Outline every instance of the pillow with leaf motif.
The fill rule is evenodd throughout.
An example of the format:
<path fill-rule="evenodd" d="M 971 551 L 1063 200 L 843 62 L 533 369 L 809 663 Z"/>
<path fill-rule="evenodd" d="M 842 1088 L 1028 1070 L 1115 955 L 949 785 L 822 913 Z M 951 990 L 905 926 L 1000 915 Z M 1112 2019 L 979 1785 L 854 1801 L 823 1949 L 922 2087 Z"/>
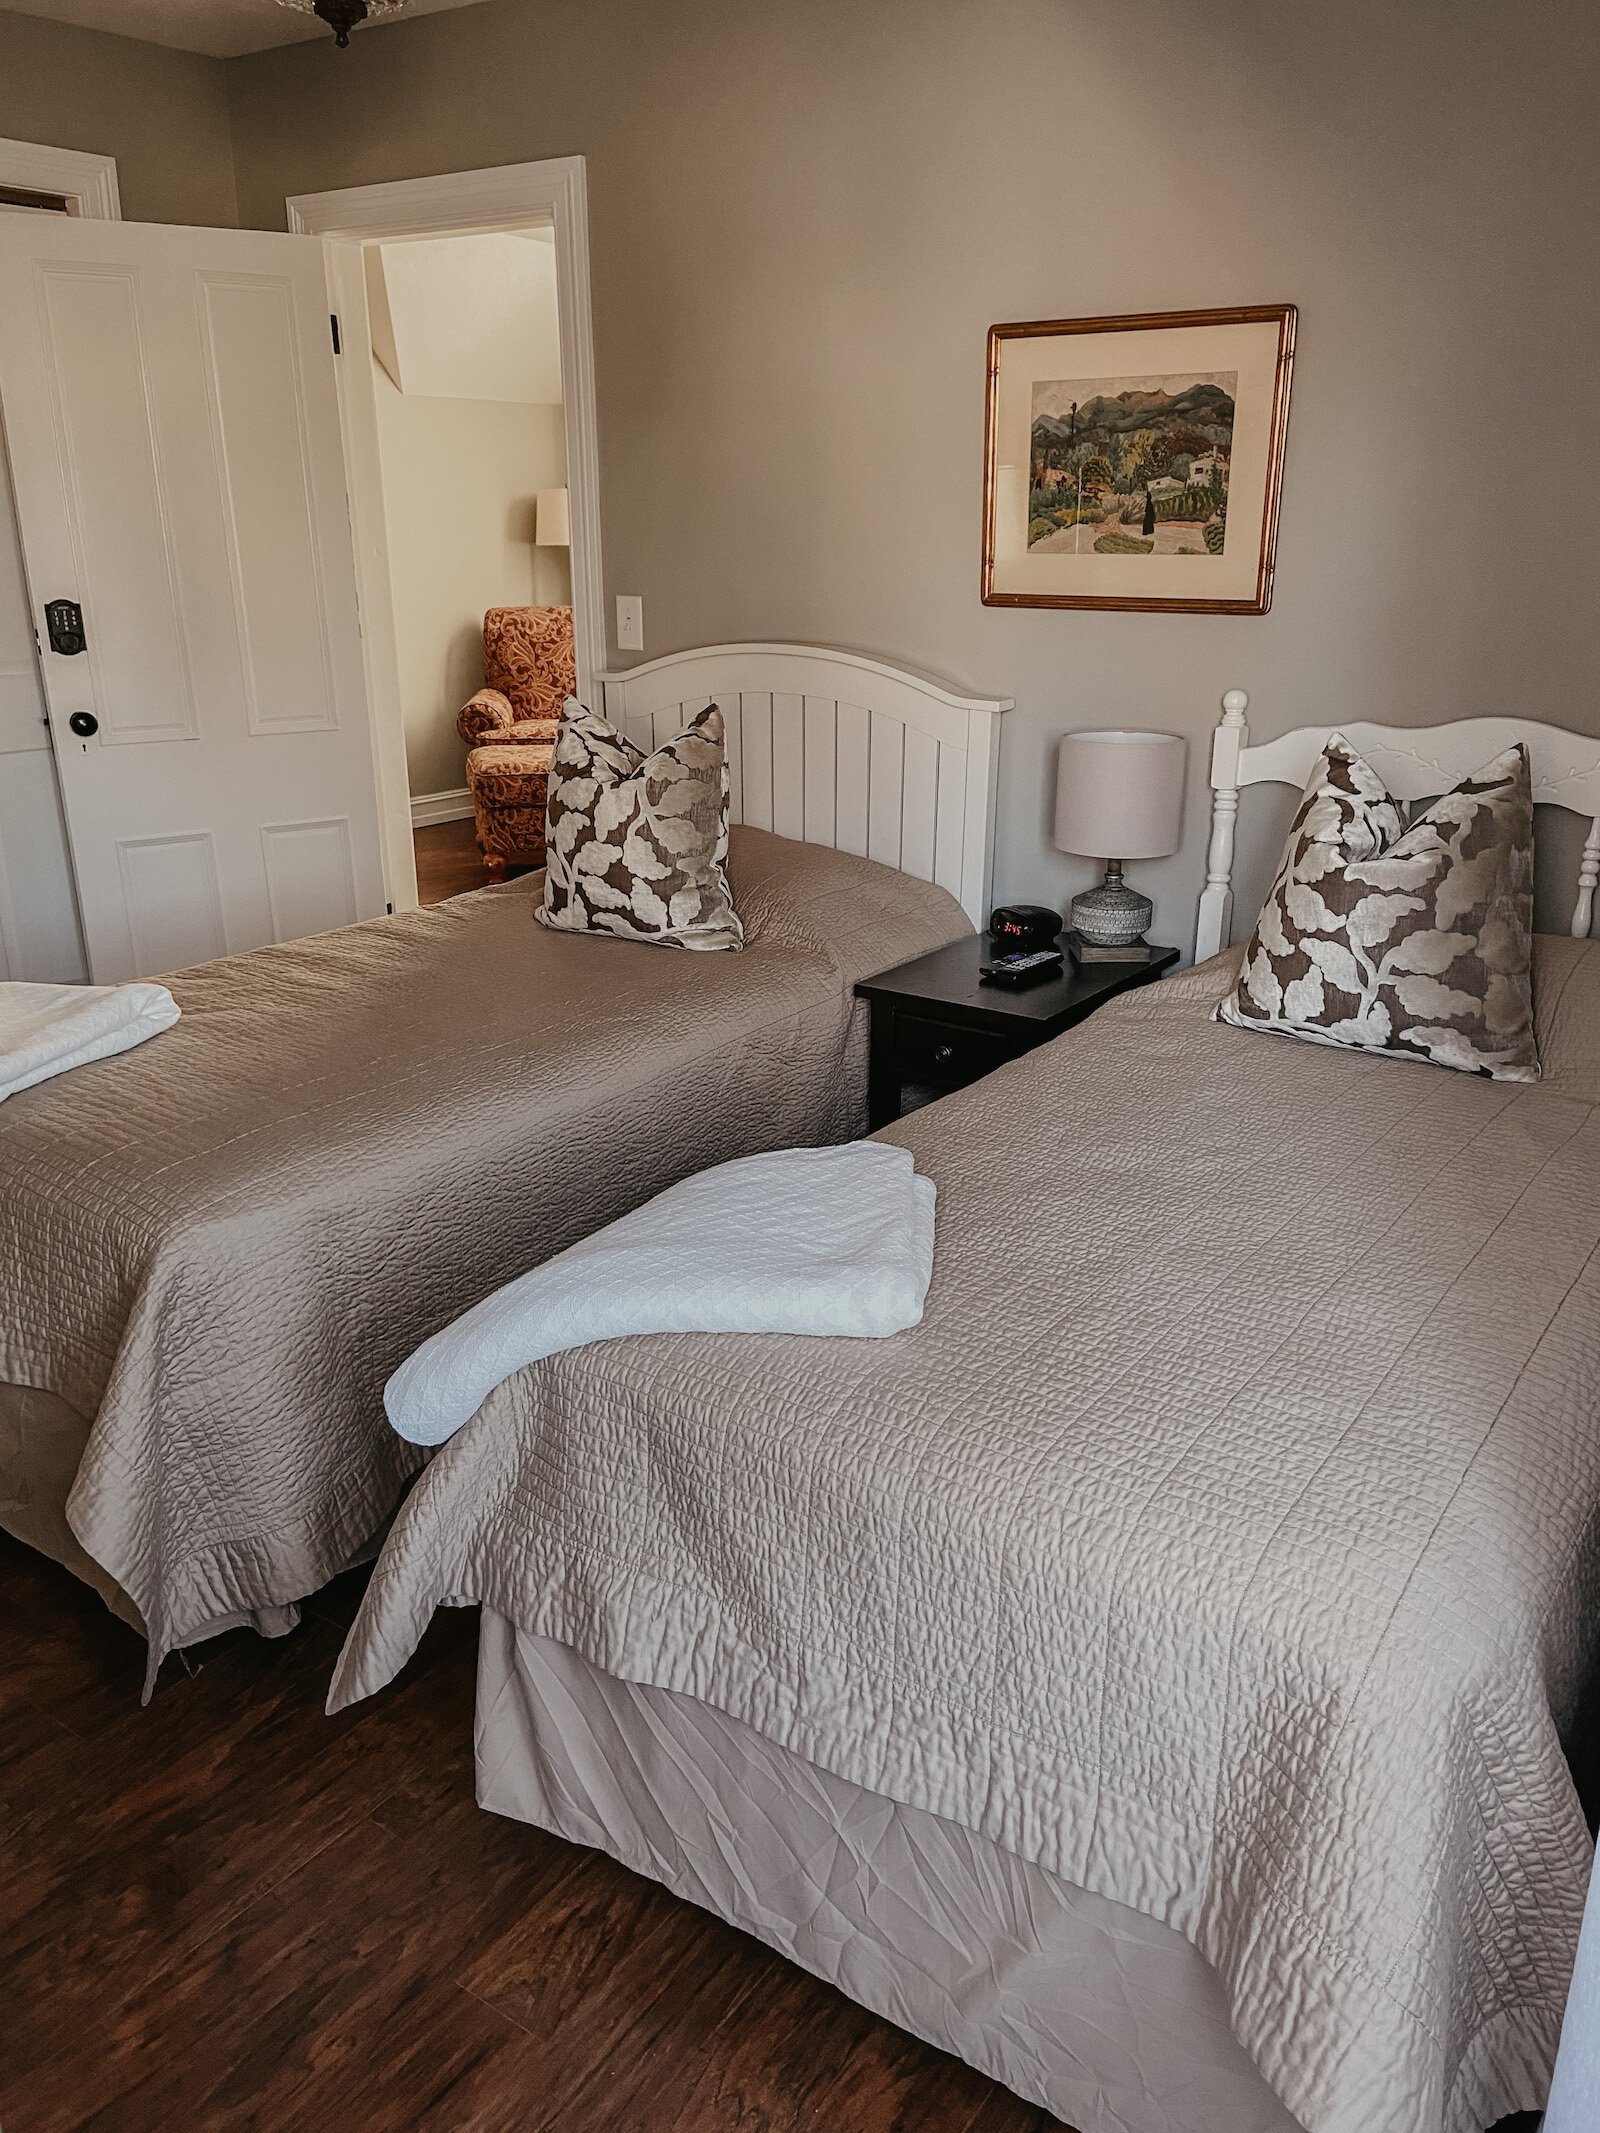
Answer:
<path fill-rule="evenodd" d="M 551 929 L 596 933 L 698 950 L 739 949 L 745 938 L 726 877 L 729 787 L 722 713 L 714 703 L 697 714 L 677 737 L 649 754 L 585 706 L 570 697 L 563 708 L 548 778 L 545 892 L 537 919 Z"/>
<path fill-rule="evenodd" d="M 1219 1020 L 1335 1045 L 1404 1054 L 1501 1081 L 1538 1080 L 1531 993 L 1533 812 L 1527 750 L 1517 743 L 1428 807 L 1408 826 L 1377 775 L 1340 735 L 1333 735 L 1315 766 L 1292 824 L 1278 873 L 1244 956 L 1237 987 L 1216 1010 Z"/>

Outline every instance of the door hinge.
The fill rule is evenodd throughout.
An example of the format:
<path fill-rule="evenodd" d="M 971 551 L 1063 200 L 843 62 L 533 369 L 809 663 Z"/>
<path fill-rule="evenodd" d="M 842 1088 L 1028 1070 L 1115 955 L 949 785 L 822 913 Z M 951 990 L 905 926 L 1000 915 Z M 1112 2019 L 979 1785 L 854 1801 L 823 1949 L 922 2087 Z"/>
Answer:
<path fill-rule="evenodd" d="M 333 353 L 337 356 L 342 353 L 340 322 L 337 314 L 330 314 L 330 325 Z"/>

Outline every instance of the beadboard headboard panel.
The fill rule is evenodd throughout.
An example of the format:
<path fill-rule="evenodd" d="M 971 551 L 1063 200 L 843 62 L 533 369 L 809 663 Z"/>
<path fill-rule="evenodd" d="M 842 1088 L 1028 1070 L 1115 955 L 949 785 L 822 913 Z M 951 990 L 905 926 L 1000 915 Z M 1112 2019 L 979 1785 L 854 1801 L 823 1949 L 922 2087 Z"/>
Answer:
<path fill-rule="evenodd" d="M 989 910 L 1001 717 L 1011 701 L 957 697 L 921 676 L 846 652 L 808 646 L 758 643 L 717 646 L 676 653 L 602 677 L 605 715 L 642 748 L 659 747 L 711 700 L 723 710 L 728 739 L 731 820 L 870 858 L 946 887 L 981 928 Z"/>

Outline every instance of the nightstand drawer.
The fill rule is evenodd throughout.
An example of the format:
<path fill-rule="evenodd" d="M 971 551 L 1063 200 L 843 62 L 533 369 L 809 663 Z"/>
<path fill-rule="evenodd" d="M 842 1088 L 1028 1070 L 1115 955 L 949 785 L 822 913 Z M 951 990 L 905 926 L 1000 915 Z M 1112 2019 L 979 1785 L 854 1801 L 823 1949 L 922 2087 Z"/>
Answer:
<path fill-rule="evenodd" d="M 905 1080 L 960 1087 L 985 1075 L 1026 1048 L 1010 1035 L 977 1030 L 935 1020 L 895 1013 L 892 1038 L 893 1070 Z"/>

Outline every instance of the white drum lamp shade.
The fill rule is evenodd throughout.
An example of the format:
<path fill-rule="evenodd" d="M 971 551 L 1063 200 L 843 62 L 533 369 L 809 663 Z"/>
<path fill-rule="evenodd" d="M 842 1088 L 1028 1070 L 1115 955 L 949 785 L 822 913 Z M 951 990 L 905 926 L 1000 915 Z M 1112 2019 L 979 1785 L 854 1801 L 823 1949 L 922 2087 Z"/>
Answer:
<path fill-rule="evenodd" d="M 570 546 L 570 527 L 568 489 L 562 488 L 543 490 L 536 493 L 536 545 Z"/>
<path fill-rule="evenodd" d="M 1062 850 L 1107 861 L 1104 883 L 1073 900 L 1072 931 L 1088 950 L 1103 954 L 1124 950 L 1147 957 L 1142 937 L 1154 914 L 1150 899 L 1128 888 L 1122 880 L 1122 861 L 1166 856 L 1179 849 L 1187 749 L 1183 737 L 1162 733 L 1114 730 L 1064 735 L 1059 750 L 1054 842 Z"/>
<path fill-rule="evenodd" d="M 1061 850 L 1085 856 L 1123 861 L 1167 856 L 1179 849 L 1186 764 L 1186 741 L 1178 735 L 1137 731 L 1100 731 L 1064 735 L 1059 750 L 1054 842 Z"/>

